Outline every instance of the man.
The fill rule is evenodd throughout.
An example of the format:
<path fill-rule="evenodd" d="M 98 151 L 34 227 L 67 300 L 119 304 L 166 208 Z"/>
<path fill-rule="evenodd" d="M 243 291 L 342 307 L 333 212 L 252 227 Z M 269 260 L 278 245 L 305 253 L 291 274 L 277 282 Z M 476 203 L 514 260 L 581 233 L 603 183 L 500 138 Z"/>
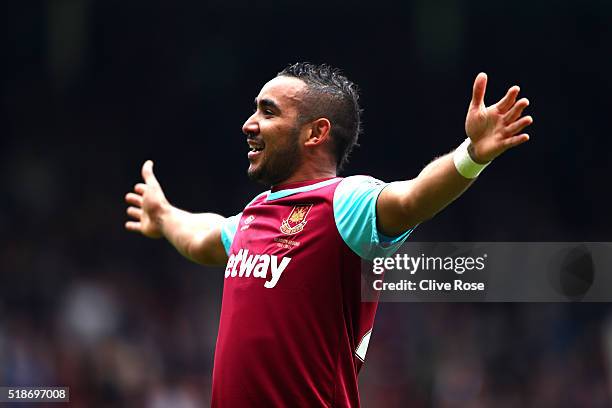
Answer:
<path fill-rule="evenodd" d="M 432 217 L 462 193 L 489 162 L 506 150 L 527 141 L 529 137 L 521 131 L 533 121 L 530 116 L 521 116 L 529 100 L 516 98 L 520 89 L 514 85 L 496 105 L 485 107 L 484 99 L 487 77 L 482 73 L 476 77 L 465 126 L 468 139 L 455 151 L 433 161 L 414 179 L 387 184 L 367 176 L 336 177 L 338 169 L 344 164 L 360 132 L 360 111 L 356 86 L 338 71 L 327 66 L 298 63 L 286 68 L 264 86 L 255 100 L 256 110 L 242 127 L 250 148 L 248 176 L 272 188 L 252 199 L 241 214 L 228 218 L 212 213 L 191 214 L 170 205 L 154 175 L 151 161 L 145 162 L 142 169 L 143 183 L 126 195 L 129 216 L 135 220 L 126 222 L 126 228 L 152 238 L 165 237 L 184 256 L 203 265 L 226 265 L 222 307 L 213 374 L 212 405 L 220 407 L 338 407 L 359 406 L 357 375 L 364 360 L 376 310 L 376 302 L 360 302 L 360 261 L 378 256 L 391 255 L 419 223 Z"/>

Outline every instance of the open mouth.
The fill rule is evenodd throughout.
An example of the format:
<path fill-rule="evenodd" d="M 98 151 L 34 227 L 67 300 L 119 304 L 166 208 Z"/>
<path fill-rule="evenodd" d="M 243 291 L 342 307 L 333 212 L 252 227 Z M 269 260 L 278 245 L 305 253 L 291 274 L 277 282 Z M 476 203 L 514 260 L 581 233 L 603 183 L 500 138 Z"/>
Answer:
<path fill-rule="evenodd" d="M 250 148 L 248 154 L 248 158 L 252 158 L 257 155 L 264 150 L 265 146 L 265 145 L 262 141 L 258 141 L 254 139 L 248 139 L 247 142 Z"/>

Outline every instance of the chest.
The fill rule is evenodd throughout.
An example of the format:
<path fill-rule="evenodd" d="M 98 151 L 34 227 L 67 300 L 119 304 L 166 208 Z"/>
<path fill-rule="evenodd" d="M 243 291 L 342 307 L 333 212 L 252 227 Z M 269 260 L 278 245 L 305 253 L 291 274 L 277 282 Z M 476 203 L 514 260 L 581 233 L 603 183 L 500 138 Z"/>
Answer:
<path fill-rule="evenodd" d="M 230 252 L 230 256 L 226 270 L 226 278 L 248 278 L 226 280 L 226 284 L 247 287 L 253 285 L 262 286 L 268 289 L 312 289 L 321 283 L 333 278 L 331 271 L 337 271 L 340 262 L 343 242 L 337 231 L 331 203 L 324 200 L 302 200 L 297 202 L 260 203 L 245 209 L 239 222 Z"/>

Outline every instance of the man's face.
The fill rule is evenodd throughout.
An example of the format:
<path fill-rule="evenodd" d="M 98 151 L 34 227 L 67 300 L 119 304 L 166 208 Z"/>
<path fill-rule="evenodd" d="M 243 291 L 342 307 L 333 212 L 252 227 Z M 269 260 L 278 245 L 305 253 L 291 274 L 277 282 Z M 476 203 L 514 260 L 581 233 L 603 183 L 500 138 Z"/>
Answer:
<path fill-rule="evenodd" d="M 296 78 L 280 76 L 273 79 L 264 85 L 255 101 L 256 109 L 252 116 L 244 123 L 242 130 L 247 136 L 247 141 L 251 149 L 248 154 L 250 165 L 248 169 L 248 176 L 255 181 L 270 185 L 278 184 L 291 177 L 302 161 L 301 127 L 299 121 L 299 108 L 302 101 L 302 92 L 306 86 L 304 82 Z"/>

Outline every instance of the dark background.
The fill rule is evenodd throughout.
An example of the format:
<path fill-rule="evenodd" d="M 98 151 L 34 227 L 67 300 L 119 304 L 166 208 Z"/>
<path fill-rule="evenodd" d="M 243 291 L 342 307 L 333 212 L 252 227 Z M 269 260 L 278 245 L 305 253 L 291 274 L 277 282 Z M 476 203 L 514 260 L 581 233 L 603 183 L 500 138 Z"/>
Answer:
<path fill-rule="evenodd" d="M 6 3 L 0 18 L 2 29 L 0 175 L 0 385 L 70 385 L 73 406 L 206 407 L 223 282 L 220 270 L 187 263 L 164 241 L 153 241 L 124 232 L 125 208 L 122 197 L 138 180 L 142 161 L 154 158 L 156 173 L 172 203 L 187 210 L 235 214 L 262 188 L 246 179 L 247 148 L 241 128 L 262 85 L 290 62 L 304 60 L 338 66 L 361 87 L 365 132 L 345 174 L 369 174 L 387 181 L 412 178 L 434 157 L 452 150 L 464 139 L 463 123 L 474 77 L 480 70 L 490 74 L 486 102 L 495 103 L 512 84 L 520 85 L 536 123 L 529 128 L 530 142 L 498 158 L 460 200 L 414 232 L 413 241 L 610 241 L 612 225 L 610 214 L 610 143 L 612 3 L 605 1 L 517 1 L 511 2 L 426 0 L 398 3 L 385 0 L 367 4 L 347 2 L 215 1 L 207 2 L 57 0 Z M 380 304 L 375 331 L 361 378 L 362 401 L 365 407 L 611 406 L 608 365 L 612 329 L 609 304 L 388 304 Z"/>

